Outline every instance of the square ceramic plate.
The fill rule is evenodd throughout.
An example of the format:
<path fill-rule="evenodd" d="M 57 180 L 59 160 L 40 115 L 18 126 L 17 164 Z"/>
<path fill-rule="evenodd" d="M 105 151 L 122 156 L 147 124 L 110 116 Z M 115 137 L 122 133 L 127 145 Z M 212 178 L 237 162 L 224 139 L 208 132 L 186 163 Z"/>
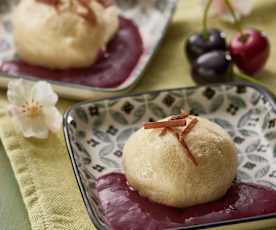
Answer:
<path fill-rule="evenodd" d="M 249 182 L 266 186 L 276 189 L 276 119 L 275 105 L 271 97 L 264 91 L 254 86 L 245 84 L 228 84 L 224 85 L 214 85 L 190 88 L 185 88 L 146 93 L 138 95 L 87 102 L 74 105 L 64 116 L 64 128 L 66 141 L 77 180 L 88 212 L 95 226 L 99 229 L 108 229 L 103 217 L 95 189 L 95 183 L 98 177 L 111 172 L 120 172 L 122 168 L 121 163 L 122 149 L 129 136 L 142 125 L 144 121 L 158 120 L 170 115 L 179 113 L 181 108 L 188 112 L 208 118 L 223 127 L 232 137 L 237 146 L 239 163 L 237 179 L 243 182 Z M 264 220 L 259 227 L 267 226 L 273 222 L 276 226 L 276 221 L 270 218 L 276 218 L 276 214 L 268 216 L 253 216 L 249 218 L 219 223 L 208 223 L 209 227 L 214 226 L 245 222 L 248 228 L 250 221 Z"/>
<path fill-rule="evenodd" d="M 81 99 L 93 98 L 93 99 L 117 95 L 121 94 L 129 90 L 138 82 L 142 75 L 143 70 L 149 62 L 161 41 L 171 20 L 171 18 L 175 10 L 177 0 L 172 0 L 152 1 L 153 3 L 145 11 L 138 0 L 116 0 L 115 2 L 121 11 L 122 15 L 134 21 L 138 27 L 143 41 L 144 51 L 138 63 L 126 81 L 117 87 L 113 88 L 105 88 L 89 87 L 84 85 L 54 81 L 50 81 L 58 93 L 63 96 L 72 98 Z M 15 50 L 12 38 L 11 11 L 19 0 L 2 0 L 0 3 L 0 62 L 4 60 L 11 60 L 15 59 Z M 0 86 L 6 87 L 11 78 L 25 78 L 31 80 L 37 80 L 36 76 L 21 76 L 9 75 L 0 72 Z M 147 1 L 140 1 L 145 3 Z"/>

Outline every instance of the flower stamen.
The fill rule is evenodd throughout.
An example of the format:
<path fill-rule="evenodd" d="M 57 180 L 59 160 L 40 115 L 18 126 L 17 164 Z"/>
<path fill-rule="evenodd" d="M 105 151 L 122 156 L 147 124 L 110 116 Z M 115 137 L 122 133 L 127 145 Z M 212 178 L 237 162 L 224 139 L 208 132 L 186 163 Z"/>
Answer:
<path fill-rule="evenodd" d="M 41 115 L 42 111 L 42 105 L 41 105 L 37 102 L 32 99 L 30 102 L 24 102 L 26 103 L 22 105 L 21 108 L 22 113 L 27 117 L 32 118 L 36 117 Z"/>

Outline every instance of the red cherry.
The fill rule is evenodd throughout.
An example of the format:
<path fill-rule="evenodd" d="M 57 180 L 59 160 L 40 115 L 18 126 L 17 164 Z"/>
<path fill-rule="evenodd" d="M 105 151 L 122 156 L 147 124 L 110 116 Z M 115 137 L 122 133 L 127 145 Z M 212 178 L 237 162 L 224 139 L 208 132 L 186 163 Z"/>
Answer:
<path fill-rule="evenodd" d="M 242 71 L 247 74 L 254 74 L 263 68 L 269 56 L 270 51 L 270 47 L 268 39 L 263 32 L 255 29 L 244 29 L 242 36 L 240 33 L 234 36 L 230 43 L 229 47 L 229 51 L 231 56 L 233 60 L 239 68 Z"/>

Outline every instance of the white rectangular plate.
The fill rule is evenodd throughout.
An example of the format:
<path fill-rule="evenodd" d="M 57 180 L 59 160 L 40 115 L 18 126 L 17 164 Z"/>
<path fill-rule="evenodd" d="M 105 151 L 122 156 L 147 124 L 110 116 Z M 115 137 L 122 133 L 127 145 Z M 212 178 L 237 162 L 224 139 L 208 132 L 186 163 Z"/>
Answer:
<path fill-rule="evenodd" d="M 133 1 L 125 0 L 117 0 L 116 3 L 121 11 L 122 15 L 134 21 L 138 27 L 143 41 L 144 51 L 138 63 L 126 81 L 117 87 L 113 88 L 105 88 L 91 87 L 83 85 L 53 81 L 49 81 L 61 96 L 78 99 L 86 99 L 91 98 L 95 99 L 110 96 L 120 95 L 128 91 L 139 81 L 146 66 L 150 61 L 164 36 L 173 14 L 175 10 L 177 0 L 145 1 L 131 0 Z M 0 2 L 0 62 L 3 60 L 10 60 L 15 58 L 15 49 L 13 43 L 12 34 L 11 13 L 17 2 L 17 0 L 4 0 Z M 36 76 L 21 76 L 9 75 L 0 72 L 0 87 L 6 87 L 9 81 L 13 78 L 24 78 L 29 80 L 36 81 Z M 145 9 L 142 3 L 146 3 L 153 2 Z"/>

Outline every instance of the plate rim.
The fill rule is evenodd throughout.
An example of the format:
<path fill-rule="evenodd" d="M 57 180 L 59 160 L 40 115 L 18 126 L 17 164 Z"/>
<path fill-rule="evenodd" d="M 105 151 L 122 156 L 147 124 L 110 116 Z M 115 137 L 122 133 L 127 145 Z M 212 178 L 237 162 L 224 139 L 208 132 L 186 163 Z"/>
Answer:
<path fill-rule="evenodd" d="M 78 107 L 87 104 L 100 102 L 100 101 L 121 99 L 131 97 L 139 96 L 150 93 L 154 93 L 169 92 L 177 90 L 193 90 L 205 87 L 233 86 L 242 86 L 252 88 L 257 91 L 263 96 L 265 97 L 272 107 L 272 111 L 273 109 L 276 113 L 276 106 L 275 95 L 271 95 L 264 87 L 251 83 L 243 82 L 231 82 L 227 83 L 215 83 L 211 84 L 199 85 L 187 87 L 181 87 L 149 91 L 144 91 L 139 93 L 135 93 L 128 95 L 111 97 L 103 99 L 93 100 L 88 100 L 76 103 L 69 107 L 65 112 L 63 116 L 63 132 L 67 151 L 69 155 L 74 174 L 84 203 L 90 219 L 93 225 L 98 229 L 102 230 L 106 230 L 106 224 L 97 218 L 94 210 L 91 206 L 88 198 L 86 194 L 84 186 L 80 176 L 80 171 L 77 165 L 75 157 L 73 151 L 71 140 L 69 137 L 69 132 L 67 120 L 73 110 Z M 229 225 L 233 225 L 252 222 L 256 221 L 267 220 L 276 218 L 276 212 L 271 214 L 254 216 L 231 220 L 221 221 L 212 223 L 202 224 L 185 227 L 167 228 L 167 230 L 174 230 L 187 229 L 191 230 L 200 228 L 202 229 L 215 227 L 219 227 Z"/>
<path fill-rule="evenodd" d="M 72 83 L 68 82 L 64 82 L 53 80 L 45 80 L 48 82 L 54 87 L 56 87 L 59 94 L 67 98 L 80 98 L 80 99 L 93 97 L 93 93 L 105 93 L 110 95 L 115 94 L 121 94 L 127 91 L 133 87 L 142 79 L 144 71 L 149 65 L 151 61 L 155 55 L 162 42 L 165 37 L 167 31 L 177 7 L 178 0 L 169 0 L 169 12 L 168 17 L 162 30 L 161 31 L 160 36 L 156 43 L 147 55 L 147 57 L 144 62 L 140 62 L 142 61 L 141 57 L 146 54 L 145 49 L 143 52 L 138 61 L 136 65 L 140 65 L 140 69 L 138 71 L 134 67 L 134 68 L 127 79 L 124 82 L 117 86 L 108 88 L 106 87 L 101 88 L 101 87 L 90 86 Z M 6 73 L 0 69 L 0 86 L 6 88 L 8 83 L 12 79 L 18 79 L 22 78 L 26 80 L 33 82 L 43 80 L 45 79 L 36 78 L 35 76 L 20 74 L 19 75 L 15 74 Z M 90 97 L 86 96 L 81 96 L 79 91 L 81 90 L 84 91 L 91 96 Z M 75 93 L 65 93 L 66 90 L 75 90 Z M 107 95 L 102 95 L 98 97 L 103 98 Z M 141 32 L 138 25 L 137 27 L 140 33 Z M 136 24 L 133 19 L 129 19 L 132 21 Z M 133 77 L 130 75 L 135 74 Z M 135 73 L 135 70 L 138 72 Z M 0 59 L 0 63 L 2 62 Z"/>

